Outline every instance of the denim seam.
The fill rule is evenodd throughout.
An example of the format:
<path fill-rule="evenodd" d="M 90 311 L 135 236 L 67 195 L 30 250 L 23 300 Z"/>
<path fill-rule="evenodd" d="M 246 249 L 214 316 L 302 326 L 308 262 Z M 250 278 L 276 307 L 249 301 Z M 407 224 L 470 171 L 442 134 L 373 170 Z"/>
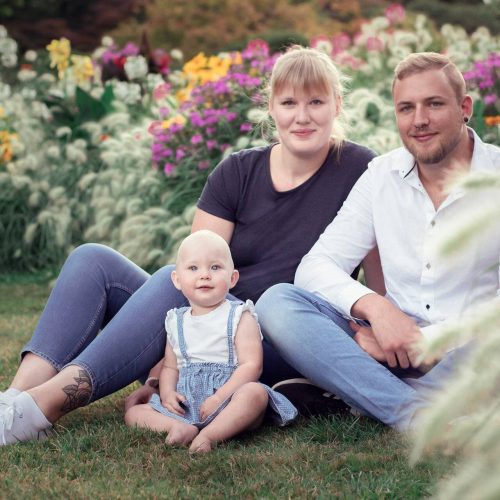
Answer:
<path fill-rule="evenodd" d="M 29 352 L 34 354 L 38 356 L 51 364 L 54 369 L 58 372 L 63 368 L 64 364 L 64 363 L 61 364 L 57 362 L 49 356 L 43 352 L 28 347 L 28 348 L 22 351 L 20 355 L 22 359 L 24 354 L 28 353 Z"/>
<path fill-rule="evenodd" d="M 81 347 L 86 341 L 89 333 L 95 324 L 99 315 L 103 308 L 105 302 L 106 294 L 104 293 L 101 298 L 101 302 L 97 308 L 94 316 L 89 323 L 87 328 L 82 336 L 80 340 L 75 346 L 75 347 L 68 355 L 64 363 L 64 365 L 68 363 L 76 357 L 78 352 L 80 351 Z"/>
<path fill-rule="evenodd" d="M 117 288 L 122 290 L 130 294 L 131 296 L 134 292 L 134 291 L 118 282 L 110 282 L 105 285 L 106 290 L 109 291 L 109 289 L 113 288 Z"/>

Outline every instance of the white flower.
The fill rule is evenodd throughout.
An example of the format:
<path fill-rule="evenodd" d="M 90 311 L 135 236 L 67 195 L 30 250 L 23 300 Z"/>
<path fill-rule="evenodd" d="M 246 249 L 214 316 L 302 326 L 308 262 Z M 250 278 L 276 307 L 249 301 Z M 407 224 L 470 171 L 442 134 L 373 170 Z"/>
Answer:
<path fill-rule="evenodd" d="M 0 39 L 6 38 L 8 35 L 8 33 L 6 29 L 3 25 L 0 25 Z"/>
<path fill-rule="evenodd" d="M 11 53 L 16 55 L 17 51 L 17 42 L 11 38 L 0 38 L 0 53 L 7 54 Z"/>
<path fill-rule="evenodd" d="M 141 87 L 135 83 L 131 83 L 115 81 L 113 82 L 115 94 L 116 99 L 130 105 L 137 104 L 141 99 Z"/>
<path fill-rule="evenodd" d="M 129 56 L 126 61 L 124 65 L 124 69 L 127 76 L 129 80 L 140 79 L 147 75 L 148 71 L 148 64 L 146 60 L 141 54 L 137 56 Z"/>
<path fill-rule="evenodd" d="M 53 146 L 49 146 L 46 150 L 46 154 L 48 158 L 56 160 L 59 159 L 61 155 L 59 147 L 56 145 L 51 145 Z"/>
<path fill-rule="evenodd" d="M 176 60 L 181 61 L 183 60 L 183 54 L 181 50 L 179 49 L 172 49 L 170 52 L 171 57 Z"/>
<path fill-rule="evenodd" d="M 1 57 L 1 62 L 4 67 L 9 68 L 15 67 L 17 63 L 17 54 L 15 53 L 3 53 Z"/>
<path fill-rule="evenodd" d="M 18 72 L 17 76 L 18 80 L 22 82 L 30 81 L 36 77 L 36 72 L 32 70 L 28 69 L 22 69 Z"/>
<path fill-rule="evenodd" d="M 21 93 L 22 97 L 28 100 L 33 100 L 36 98 L 37 94 L 36 95 L 36 90 L 31 88 L 23 88 L 21 91 Z"/>
<path fill-rule="evenodd" d="M 87 161 L 87 157 L 86 152 L 72 144 L 68 144 L 66 147 L 66 155 L 67 159 L 78 164 L 83 164 Z"/>
<path fill-rule="evenodd" d="M 37 55 L 36 51 L 33 50 L 29 50 L 25 52 L 24 56 L 25 60 L 29 62 L 33 62 L 37 59 Z"/>
<path fill-rule="evenodd" d="M 114 43 L 113 39 L 109 36 L 104 36 L 101 41 L 101 45 L 104 47 L 111 47 Z"/>
<path fill-rule="evenodd" d="M 72 133 L 70 128 L 66 126 L 65 126 L 57 129 L 55 133 L 56 137 L 61 139 L 62 138 L 71 136 L 71 132 Z"/>
<path fill-rule="evenodd" d="M 39 77 L 39 81 L 43 83 L 46 83 L 51 84 L 56 82 L 56 77 L 53 75 L 49 73 L 44 73 Z"/>

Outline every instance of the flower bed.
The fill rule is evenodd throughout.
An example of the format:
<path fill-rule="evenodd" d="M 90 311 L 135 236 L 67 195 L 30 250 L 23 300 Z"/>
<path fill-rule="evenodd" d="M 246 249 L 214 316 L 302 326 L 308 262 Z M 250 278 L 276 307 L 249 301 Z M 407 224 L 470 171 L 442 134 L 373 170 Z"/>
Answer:
<path fill-rule="evenodd" d="M 170 261 L 178 241 L 188 233 L 194 204 L 209 173 L 225 154 L 270 140 L 262 136 L 260 124 L 264 115 L 261 92 L 277 55 L 271 53 L 266 42 L 253 39 L 241 53 L 201 54 L 184 63 L 179 51 L 156 50 L 143 54 L 131 43 L 120 49 L 107 36 L 91 56 L 73 54 L 69 40 L 54 40 L 45 51 L 19 54 L 16 42 L 0 27 L 0 249 L 0 270 L 29 269 L 58 265 L 73 247 L 85 241 L 96 241 L 111 245 L 141 265 L 152 270 Z M 486 140 L 500 144 L 497 102 L 477 78 L 480 65 L 493 64 L 497 89 L 500 40 L 482 27 L 469 37 L 462 28 L 446 25 L 438 32 L 427 18 L 421 15 L 407 19 L 401 5 L 390 6 L 385 15 L 366 22 L 354 38 L 343 34 L 315 37 L 310 44 L 328 52 L 350 81 L 345 113 L 350 138 L 383 153 L 400 145 L 394 121 L 390 92 L 393 67 L 401 58 L 414 51 L 437 50 L 450 54 L 469 79 L 476 103 L 473 125 Z"/>

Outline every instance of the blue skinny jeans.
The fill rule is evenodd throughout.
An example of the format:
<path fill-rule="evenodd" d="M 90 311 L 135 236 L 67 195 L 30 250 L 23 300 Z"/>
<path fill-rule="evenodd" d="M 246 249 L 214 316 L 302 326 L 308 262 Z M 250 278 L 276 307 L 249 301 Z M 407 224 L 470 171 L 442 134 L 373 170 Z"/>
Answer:
<path fill-rule="evenodd" d="M 151 275 L 111 248 L 97 244 L 84 244 L 73 251 L 65 262 L 40 318 L 32 337 L 24 347 L 20 355 L 31 352 L 46 360 L 58 371 L 68 365 L 78 365 L 87 372 L 92 382 L 91 402 L 110 394 L 139 379 L 144 379 L 150 370 L 164 355 L 166 337 L 164 322 L 167 310 L 187 305 L 187 300 L 173 285 L 170 276 L 174 266 L 166 266 Z M 272 384 L 283 378 L 298 376 L 296 372 L 286 364 L 268 344 L 264 343 L 265 368 L 261 378 L 265 383 Z"/>
<path fill-rule="evenodd" d="M 259 299 L 256 306 L 260 324 L 265 336 L 286 362 L 319 386 L 339 396 L 346 402 L 363 413 L 401 431 L 410 430 L 415 412 L 429 405 L 431 397 L 451 378 L 459 361 L 466 353 L 465 349 L 458 349 L 449 354 L 426 374 L 420 373 L 416 379 L 414 371 L 400 369 L 393 371 L 370 356 L 355 342 L 347 320 L 335 310 L 333 306 L 316 295 L 290 284 L 279 284 L 268 289 Z"/>

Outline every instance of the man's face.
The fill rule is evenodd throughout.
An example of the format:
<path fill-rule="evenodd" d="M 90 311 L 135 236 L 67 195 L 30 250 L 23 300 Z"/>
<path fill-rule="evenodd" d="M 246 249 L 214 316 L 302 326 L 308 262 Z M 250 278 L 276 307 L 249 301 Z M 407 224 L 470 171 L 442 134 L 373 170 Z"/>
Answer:
<path fill-rule="evenodd" d="M 419 165 L 437 165 L 454 152 L 461 139 L 464 125 L 464 116 L 470 116 L 472 104 L 470 97 L 465 96 L 459 104 L 454 91 L 442 69 L 432 69 L 406 77 L 395 82 L 393 93 L 397 125 L 402 140 L 405 146 L 416 159 Z"/>

